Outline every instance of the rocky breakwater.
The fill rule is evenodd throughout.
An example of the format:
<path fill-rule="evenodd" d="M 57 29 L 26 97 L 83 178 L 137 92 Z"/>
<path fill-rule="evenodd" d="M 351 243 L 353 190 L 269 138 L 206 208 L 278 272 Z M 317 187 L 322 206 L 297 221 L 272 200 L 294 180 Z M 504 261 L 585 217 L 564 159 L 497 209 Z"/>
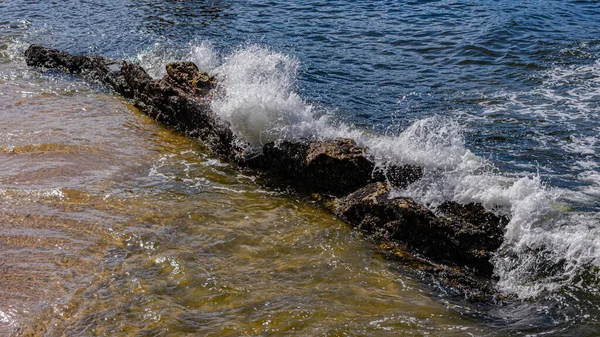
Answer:
<path fill-rule="evenodd" d="M 397 187 L 403 187 L 421 178 L 422 168 L 409 165 L 399 166 L 390 164 L 383 170 L 376 168 L 367 151 L 350 139 L 308 140 L 299 142 L 284 141 L 267 144 L 249 153 L 247 143 L 232 132 L 228 122 L 221 119 L 210 109 L 211 98 L 218 94 L 215 79 L 202 72 L 191 62 L 176 62 L 168 64 L 163 79 L 152 79 L 140 66 L 125 60 L 114 60 L 98 56 L 75 55 L 33 44 L 25 53 L 28 66 L 57 69 L 69 73 L 80 74 L 89 79 L 100 82 L 132 101 L 141 111 L 164 123 L 203 141 L 211 151 L 242 166 L 260 170 L 305 193 L 312 194 L 341 219 L 369 233 L 385 252 L 400 258 L 406 263 L 435 278 L 435 282 L 471 300 L 489 300 L 499 298 L 493 287 L 493 267 L 489 259 L 502 243 L 503 231 L 508 219 L 494 215 L 476 204 L 462 205 L 452 202 L 446 202 L 433 211 L 409 198 L 396 196 L 394 192 Z"/>
<path fill-rule="evenodd" d="M 196 65 L 191 62 L 181 62 L 169 64 L 167 68 L 167 74 L 160 80 L 152 79 L 141 66 L 125 60 L 114 60 L 94 55 L 89 56 L 79 55 L 74 55 L 61 51 L 37 45 L 31 45 L 25 52 L 27 65 L 46 68 L 57 69 L 67 73 L 80 74 L 89 79 L 100 82 L 125 97 L 132 100 L 133 104 L 143 112 L 163 123 L 174 127 L 192 137 L 200 137 L 210 150 L 222 156 L 229 158 L 236 156 L 239 150 L 236 146 L 234 135 L 228 125 L 212 113 L 210 107 L 210 97 L 215 88 L 214 79 L 198 71 Z"/>

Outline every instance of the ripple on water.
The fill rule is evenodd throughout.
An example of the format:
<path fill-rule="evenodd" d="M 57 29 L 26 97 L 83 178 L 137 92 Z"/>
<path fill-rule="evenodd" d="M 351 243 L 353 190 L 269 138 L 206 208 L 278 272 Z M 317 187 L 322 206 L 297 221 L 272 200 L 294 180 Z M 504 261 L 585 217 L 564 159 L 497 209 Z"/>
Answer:
<path fill-rule="evenodd" d="M 11 135 L 3 132 L 0 155 L 11 169 L 1 172 L 0 222 L 5 224 L 0 235 L 4 274 L 0 288 L 9 300 L 0 309 L 10 317 L 19 334 L 151 334 L 160 332 L 213 334 L 363 333 L 438 330 L 451 332 L 458 325 L 471 325 L 419 290 L 419 282 L 391 273 L 388 262 L 378 259 L 358 235 L 309 202 L 292 200 L 286 193 L 265 192 L 251 172 L 243 172 L 202 152 L 200 144 L 167 130 L 127 108 L 118 98 L 93 91 L 45 96 L 34 90 L 30 97 L 10 109 L 11 114 L 27 111 L 28 120 L 11 120 Z M 13 167 L 29 164 L 50 168 L 43 174 L 28 174 Z M 63 181 L 64 171 L 55 169 L 57 162 L 78 167 Z M 60 93 L 63 83 L 68 86 L 71 79 L 52 79 L 53 90 Z M 42 86 L 47 79 L 40 77 L 32 85 Z M 87 111 L 64 108 L 73 105 L 85 107 Z M 18 93 L 9 102 L 24 99 Z"/>
<path fill-rule="evenodd" d="M 8 225 L 0 236 L 5 279 L 0 288 L 11 299 L 0 307 L 0 331 L 32 321 L 32 334 L 189 334 L 258 335 L 262 334 L 443 335 L 593 334 L 598 321 L 596 280 L 597 250 L 598 171 L 596 114 L 598 106 L 598 11 L 594 3 L 578 1 L 518 3 L 512 1 L 448 2 L 326 2 L 310 0 L 290 3 L 221 2 L 209 5 L 197 1 L 164 4 L 152 2 L 65 3 L 20 1 L 1 4 L 0 71 L 0 220 Z M 290 109 L 304 111 L 311 105 L 350 122 L 384 129 L 426 131 L 434 114 L 455 116 L 467 125 L 467 141 L 439 128 L 417 140 L 433 143 L 442 138 L 458 141 L 452 146 L 431 147 L 429 152 L 412 151 L 410 159 L 432 164 L 465 165 L 467 170 L 446 176 L 462 183 L 459 199 L 480 198 L 489 202 L 512 200 L 516 215 L 530 222 L 513 223 L 511 233 L 524 260 L 522 273 L 503 273 L 506 289 L 538 297 L 497 308 L 474 308 L 442 297 L 374 255 L 374 249 L 320 210 L 258 186 L 260 180 L 203 153 L 200 145 L 153 124 L 96 86 L 69 75 L 25 71 L 21 54 L 25 46 L 20 40 L 56 46 L 67 50 L 129 58 L 159 41 L 157 63 L 188 56 L 188 46 L 199 55 L 210 51 L 200 38 L 221 42 L 224 54 L 194 59 L 210 70 L 251 50 L 291 65 L 292 82 L 300 62 L 299 96 L 296 83 L 274 83 L 270 98 L 286 92 Z M 496 176 L 479 174 L 483 161 L 472 153 L 484 154 L 510 172 L 495 186 Z M 536 203 L 544 194 L 537 172 L 562 192 L 560 202 Z M 537 222 L 529 216 L 542 208 L 551 210 L 540 219 L 552 218 L 555 210 L 569 210 L 569 222 Z M 402 137 L 379 139 L 383 156 L 393 154 Z M 532 176 L 513 180 L 514 173 L 529 172 Z M 270 46 L 244 48 L 248 41 Z M 564 267 L 567 273 L 551 273 Z M 548 297 L 544 287 L 555 291 Z"/>

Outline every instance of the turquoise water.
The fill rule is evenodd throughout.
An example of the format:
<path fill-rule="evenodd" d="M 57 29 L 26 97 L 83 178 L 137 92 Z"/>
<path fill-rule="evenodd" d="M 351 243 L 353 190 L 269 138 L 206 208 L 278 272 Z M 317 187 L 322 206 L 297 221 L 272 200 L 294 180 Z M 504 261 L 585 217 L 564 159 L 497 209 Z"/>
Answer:
<path fill-rule="evenodd" d="M 101 97 L 88 103 L 89 96 L 111 97 L 103 89 L 60 74 L 37 75 L 24 66 L 21 54 L 28 44 L 37 43 L 77 53 L 92 53 L 139 62 L 154 76 L 160 76 L 166 62 L 188 58 L 221 80 L 223 96 L 213 103 L 213 110 L 231 123 L 237 134 L 256 145 L 268 140 L 329 136 L 348 136 L 369 147 L 378 160 L 422 165 L 426 178 L 400 192 L 434 207 L 446 198 L 462 202 L 476 201 L 511 217 L 504 245 L 494 261 L 500 291 L 518 300 L 505 306 L 475 309 L 467 325 L 458 318 L 465 310 L 451 311 L 451 321 L 470 328 L 474 335 L 546 333 L 557 335 L 594 335 L 598 319 L 597 272 L 600 265 L 600 164 L 598 137 L 600 130 L 600 8 L 592 1 L 534 1 L 522 4 L 511 1 L 374 1 L 367 3 L 339 1 L 254 2 L 248 1 L 152 1 L 56 2 L 12 1 L 0 4 L 1 92 L 3 99 L 2 151 L 30 145 L 22 153 L 85 153 L 61 158 L 85 167 L 97 165 L 79 161 L 89 153 L 105 158 L 103 147 L 79 141 L 93 136 L 44 136 L 35 126 L 44 125 L 60 128 L 65 112 L 58 113 L 66 103 L 97 110 L 106 104 Z M 29 162 L 5 154 L 3 166 L 7 178 L 1 181 L 2 196 L 26 189 L 47 189 L 50 197 L 62 189 L 82 189 L 91 195 L 104 195 L 96 184 L 114 184 L 117 195 L 122 189 L 146 196 L 148 189 L 102 178 L 122 169 L 108 161 L 80 177 L 67 169 L 50 174 L 49 182 L 42 184 L 44 168 L 57 168 L 52 158 L 39 157 L 41 168 L 27 176 Z M 166 192 L 175 184 L 192 201 L 198 182 L 184 180 L 189 165 L 201 165 L 186 157 L 173 168 L 173 180 L 157 189 Z M 34 126 L 13 116 L 42 109 L 57 113 L 53 120 L 33 118 Z M 96 128 L 89 118 L 69 118 L 68 129 L 83 133 Z M 127 126 L 120 131 L 102 133 L 99 144 L 122 137 L 133 129 Z M 168 160 L 143 147 L 126 150 L 156 160 Z M 234 170 L 210 181 L 237 181 L 238 172 Z M 4 197 L 4 216 L 21 205 Z M 131 125 L 128 121 L 109 118 L 97 125 Z M 218 161 L 209 160 L 200 176 L 218 169 Z M 82 217 L 93 224 L 96 204 Z M 130 111 L 113 96 L 114 110 Z M 449 330 L 442 328 L 431 333 L 445 335 Z M 35 104 L 26 103 L 29 97 L 39 97 Z M 89 148 L 70 149 L 71 143 Z M 428 329 L 417 330 L 416 335 L 425 335 Z M 173 154 L 185 151 L 174 145 Z M 316 336 L 321 330 L 305 330 Z M 142 170 L 131 177 L 150 173 Z M 56 103 L 52 95 L 65 99 Z"/>

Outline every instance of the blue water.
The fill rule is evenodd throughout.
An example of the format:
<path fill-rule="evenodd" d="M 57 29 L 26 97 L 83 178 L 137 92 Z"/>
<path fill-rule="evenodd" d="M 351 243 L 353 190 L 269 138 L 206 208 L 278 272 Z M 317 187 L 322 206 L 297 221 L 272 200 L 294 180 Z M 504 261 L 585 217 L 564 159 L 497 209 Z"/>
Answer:
<path fill-rule="evenodd" d="M 599 49 L 600 11 L 595 3 L 583 1 L 538 1 L 521 4 L 510 1 L 486 1 L 475 3 L 464 1 L 389 2 L 377 1 L 367 3 L 303 1 L 290 3 L 239 1 L 171 1 L 45 2 L 11 1 L 1 5 L 3 34 L 19 36 L 28 43 L 40 43 L 77 53 L 96 53 L 113 57 L 131 57 L 150 48 L 156 43 L 174 51 L 187 44 L 209 40 L 225 53 L 246 44 L 256 43 L 297 58 L 301 66 L 298 84 L 302 96 L 314 103 L 332 109 L 350 123 L 380 130 L 392 127 L 401 130 L 416 120 L 435 115 L 456 117 L 467 126 L 465 136 L 470 148 L 481 156 L 491 157 L 501 169 L 534 172 L 539 170 L 545 180 L 562 187 L 586 186 L 591 182 L 572 178 L 586 171 L 575 164 L 579 159 L 598 162 L 597 154 L 588 154 L 597 148 L 595 138 L 599 126 L 590 122 L 597 113 L 597 82 L 587 86 L 585 81 L 596 76 Z M 576 71 L 587 66 L 593 68 L 562 80 L 566 83 L 547 83 L 553 71 Z M 588 95 L 579 102 L 571 102 L 581 97 L 569 91 L 581 89 Z M 565 151 L 564 147 L 576 147 L 571 151 Z M 579 103 L 587 105 L 582 112 Z M 537 91 L 550 91 L 549 96 Z M 589 150 L 577 149 L 581 145 Z"/>
<path fill-rule="evenodd" d="M 262 55 L 256 60 L 267 63 L 268 54 L 278 56 L 274 69 L 282 65 L 294 68 L 283 72 L 285 95 L 297 95 L 301 102 L 287 102 L 280 108 L 329 117 L 330 125 L 339 125 L 368 134 L 389 137 L 363 140 L 377 152 L 430 168 L 431 180 L 404 192 L 433 205 L 439 197 L 501 206 L 514 218 L 506 234 L 507 243 L 495 262 L 501 290 L 521 298 L 536 298 L 574 287 L 574 297 L 588 299 L 592 308 L 600 304 L 594 294 L 600 259 L 600 98 L 600 7 L 595 1 L 373 1 L 369 2 L 327 1 L 264 2 L 260 1 L 16 1 L 0 3 L 0 43 L 37 43 L 77 53 L 91 53 L 140 61 L 146 66 L 189 57 L 192 48 L 209 45 L 204 51 L 220 59 L 212 70 L 223 74 L 239 65 L 244 51 Z M 407 143 L 427 149 L 429 153 L 413 155 L 397 149 Z M 471 166 L 484 160 L 486 169 Z"/>

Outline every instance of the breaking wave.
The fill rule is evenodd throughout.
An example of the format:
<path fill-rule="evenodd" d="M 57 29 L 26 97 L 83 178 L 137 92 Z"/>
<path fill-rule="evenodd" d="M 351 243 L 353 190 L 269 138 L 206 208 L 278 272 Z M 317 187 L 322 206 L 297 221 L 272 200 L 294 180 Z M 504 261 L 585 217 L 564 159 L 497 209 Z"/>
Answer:
<path fill-rule="evenodd" d="M 511 220 L 506 229 L 504 244 L 493 260 L 499 288 L 503 291 L 524 298 L 536 297 L 572 284 L 591 269 L 600 267 L 600 218 L 595 211 L 572 211 L 571 203 L 598 197 L 597 185 L 587 184 L 587 189 L 577 190 L 548 186 L 539 174 L 501 172 L 492 162 L 471 152 L 465 142 L 465 126 L 457 120 L 438 116 L 418 120 L 403 131 L 390 135 L 377 135 L 341 122 L 325 110 L 308 102 L 298 94 L 297 82 L 299 63 L 295 58 L 261 46 L 253 45 L 242 47 L 227 55 L 220 54 L 212 43 L 202 42 L 178 52 L 159 46 L 139 56 L 138 60 L 152 76 L 161 77 L 166 62 L 183 59 L 194 61 L 201 69 L 218 78 L 219 93 L 212 103 L 212 109 L 219 116 L 230 123 L 234 132 L 253 147 L 258 148 L 265 143 L 273 141 L 343 137 L 353 138 L 361 146 L 366 147 L 380 168 L 384 169 L 387 163 L 419 165 L 424 168 L 424 178 L 395 193 L 413 198 L 434 208 L 445 200 L 453 200 L 461 203 L 478 202 L 497 214 L 510 216 Z M 578 71 L 599 72 L 597 63 L 587 69 L 559 69 L 547 75 L 547 81 L 532 94 L 556 100 L 573 107 L 578 113 L 589 108 L 589 100 L 597 97 L 600 84 L 587 82 L 577 89 L 567 92 L 564 99 L 553 97 L 559 90 L 553 89 Z M 504 104 L 485 111 L 484 115 L 497 113 L 499 109 L 514 109 L 530 115 L 532 107 L 522 95 L 514 94 Z M 563 148 L 595 154 L 597 139 L 592 136 L 576 137 Z M 573 163 L 581 166 L 581 179 L 598 179 L 598 164 L 593 157 Z M 538 106 L 534 112 L 549 118 L 548 111 Z M 563 121 L 571 117 L 562 115 L 557 118 Z"/>

